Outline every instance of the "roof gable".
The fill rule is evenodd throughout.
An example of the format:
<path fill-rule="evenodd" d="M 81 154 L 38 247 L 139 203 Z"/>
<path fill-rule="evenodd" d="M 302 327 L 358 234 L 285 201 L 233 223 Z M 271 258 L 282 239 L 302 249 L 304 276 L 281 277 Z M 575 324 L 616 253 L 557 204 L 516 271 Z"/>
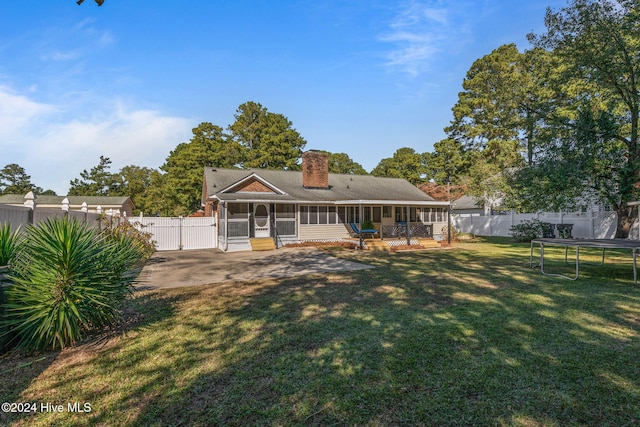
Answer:
<path fill-rule="evenodd" d="M 232 184 L 219 193 L 255 193 L 268 194 L 268 193 L 280 195 L 287 194 L 255 173 L 252 174 Z"/>

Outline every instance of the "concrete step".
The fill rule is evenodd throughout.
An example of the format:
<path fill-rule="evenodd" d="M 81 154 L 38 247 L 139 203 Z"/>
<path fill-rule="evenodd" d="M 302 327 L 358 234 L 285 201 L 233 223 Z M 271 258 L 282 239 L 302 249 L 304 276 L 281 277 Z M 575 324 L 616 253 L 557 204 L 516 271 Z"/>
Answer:
<path fill-rule="evenodd" d="M 250 240 L 252 251 L 262 251 L 275 250 L 276 248 L 273 238 L 252 238 Z"/>
<path fill-rule="evenodd" d="M 418 240 L 420 245 L 424 246 L 426 248 L 432 248 L 439 247 L 441 246 L 439 242 L 433 239 L 419 238 Z"/>
<path fill-rule="evenodd" d="M 370 251 L 389 251 L 390 247 L 387 245 L 385 241 L 375 240 L 366 240 L 365 242 Z"/>

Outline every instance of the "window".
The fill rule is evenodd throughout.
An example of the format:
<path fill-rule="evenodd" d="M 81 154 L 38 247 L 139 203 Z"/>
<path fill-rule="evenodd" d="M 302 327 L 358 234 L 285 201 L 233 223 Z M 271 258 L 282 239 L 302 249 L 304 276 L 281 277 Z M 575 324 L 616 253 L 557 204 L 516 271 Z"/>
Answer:
<path fill-rule="evenodd" d="M 407 221 L 406 214 L 406 209 L 402 207 L 396 207 L 395 210 L 395 221 L 398 222 L 405 222 Z"/>
<path fill-rule="evenodd" d="M 336 224 L 338 219 L 337 216 L 340 216 L 340 221 L 344 220 L 347 214 L 346 208 L 342 207 L 338 208 L 331 206 L 322 205 L 320 206 L 300 206 L 300 224 L 309 225 L 309 224 L 313 225 L 317 224 L 321 225 Z"/>
<path fill-rule="evenodd" d="M 392 207 L 390 206 L 383 206 L 383 218 L 392 218 Z"/>

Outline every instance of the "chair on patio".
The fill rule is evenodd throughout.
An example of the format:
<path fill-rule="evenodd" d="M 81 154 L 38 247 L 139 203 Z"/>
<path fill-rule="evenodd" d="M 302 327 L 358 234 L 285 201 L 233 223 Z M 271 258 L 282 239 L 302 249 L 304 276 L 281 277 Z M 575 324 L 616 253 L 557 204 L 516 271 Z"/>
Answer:
<path fill-rule="evenodd" d="M 359 229 L 355 223 L 350 223 L 350 226 L 353 231 L 352 235 L 355 237 L 359 237 L 361 234 L 363 238 L 366 234 L 370 235 L 373 239 L 377 233 L 378 235 L 379 231 L 375 229 L 367 229 L 359 230 Z"/>

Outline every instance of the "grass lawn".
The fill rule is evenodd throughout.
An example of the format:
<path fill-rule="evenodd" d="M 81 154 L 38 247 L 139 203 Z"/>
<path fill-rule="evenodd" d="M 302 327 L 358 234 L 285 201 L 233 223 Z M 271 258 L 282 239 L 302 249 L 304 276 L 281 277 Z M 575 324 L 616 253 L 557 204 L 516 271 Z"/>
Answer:
<path fill-rule="evenodd" d="M 583 265 L 579 281 L 544 276 L 529 267 L 529 246 L 496 239 L 456 245 L 454 249 L 386 254 L 335 251 L 335 255 L 377 266 L 371 270 L 329 275 L 140 292 L 128 303 L 128 323 L 74 349 L 27 356 L 12 354 L 0 358 L 0 402 L 37 402 L 38 414 L 0 414 L 0 424 L 32 426 L 67 425 L 239 425 L 345 425 L 640 426 L 640 286 L 634 286 L 629 252 L 609 253 L 605 266 Z M 572 273 L 574 267 L 564 265 L 564 250 L 547 248 L 545 270 Z M 89 403 L 91 412 L 71 413 L 66 406 L 68 402 Z M 65 405 L 63 413 L 42 413 L 40 404 Z M 583 250 L 581 260 L 599 262 L 599 253 Z"/>

